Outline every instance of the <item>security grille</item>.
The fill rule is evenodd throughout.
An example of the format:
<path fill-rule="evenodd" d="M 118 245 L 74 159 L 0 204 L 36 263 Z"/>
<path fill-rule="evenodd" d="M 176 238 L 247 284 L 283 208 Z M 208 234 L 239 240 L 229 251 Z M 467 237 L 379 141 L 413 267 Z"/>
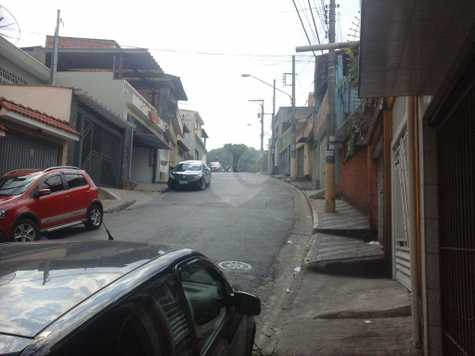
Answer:
<path fill-rule="evenodd" d="M 438 129 L 438 149 L 439 209 L 440 263 L 443 342 L 444 354 L 449 355 L 475 355 L 475 119 L 475 91 L 472 87 L 468 94 L 462 99 L 451 117 Z"/>

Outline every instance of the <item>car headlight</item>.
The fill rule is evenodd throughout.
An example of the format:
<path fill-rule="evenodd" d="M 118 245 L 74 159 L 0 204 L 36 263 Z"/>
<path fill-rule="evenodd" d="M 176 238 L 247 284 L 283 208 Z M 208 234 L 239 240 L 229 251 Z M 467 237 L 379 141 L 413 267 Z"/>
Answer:
<path fill-rule="evenodd" d="M 2 219 L 6 217 L 7 211 L 8 210 L 1 210 L 0 208 L 0 219 Z"/>

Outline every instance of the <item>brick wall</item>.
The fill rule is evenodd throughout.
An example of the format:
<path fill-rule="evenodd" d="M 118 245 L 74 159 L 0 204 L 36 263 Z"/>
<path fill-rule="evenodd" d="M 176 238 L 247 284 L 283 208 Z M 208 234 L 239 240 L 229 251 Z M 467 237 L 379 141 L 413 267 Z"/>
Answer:
<path fill-rule="evenodd" d="M 378 221 L 377 180 L 377 173 L 376 164 L 368 154 L 368 147 L 359 149 L 349 160 L 342 162 L 340 179 L 339 192 L 344 199 L 359 210 L 369 215 L 370 224 L 372 228 L 376 229 Z M 345 156 L 344 150 L 341 157 Z"/>
<path fill-rule="evenodd" d="M 113 40 L 97 39 L 84 38 L 66 37 L 59 37 L 59 48 L 98 48 L 105 49 L 120 48 L 117 42 Z M 46 41 L 46 48 L 52 48 L 54 43 L 54 36 L 47 36 Z"/>

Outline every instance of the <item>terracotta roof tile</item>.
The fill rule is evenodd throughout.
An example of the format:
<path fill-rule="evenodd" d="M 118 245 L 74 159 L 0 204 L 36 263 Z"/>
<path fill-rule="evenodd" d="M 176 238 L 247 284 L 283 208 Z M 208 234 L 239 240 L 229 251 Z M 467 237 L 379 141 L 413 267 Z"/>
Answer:
<path fill-rule="evenodd" d="M 4 108 L 7 110 L 12 111 L 30 118 L 47 125 L 64 131 L 76 135 L 80 134 L 66 122 L 41 112 L 33 109 L 13 102 L 0 97 L 0 108 Z"/>

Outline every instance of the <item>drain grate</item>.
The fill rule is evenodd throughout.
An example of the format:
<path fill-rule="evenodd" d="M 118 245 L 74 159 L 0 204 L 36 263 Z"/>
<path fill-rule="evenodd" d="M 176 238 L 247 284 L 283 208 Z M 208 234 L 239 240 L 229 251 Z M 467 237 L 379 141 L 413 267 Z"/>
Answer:
<path fill-rule="evenodd" d="M 250 264 L 240 261 L 223 261 L 218 264 L 218 265 L 222 270 L 229 271 L 248 271 L 252 269 L 252 267 Z"/>

